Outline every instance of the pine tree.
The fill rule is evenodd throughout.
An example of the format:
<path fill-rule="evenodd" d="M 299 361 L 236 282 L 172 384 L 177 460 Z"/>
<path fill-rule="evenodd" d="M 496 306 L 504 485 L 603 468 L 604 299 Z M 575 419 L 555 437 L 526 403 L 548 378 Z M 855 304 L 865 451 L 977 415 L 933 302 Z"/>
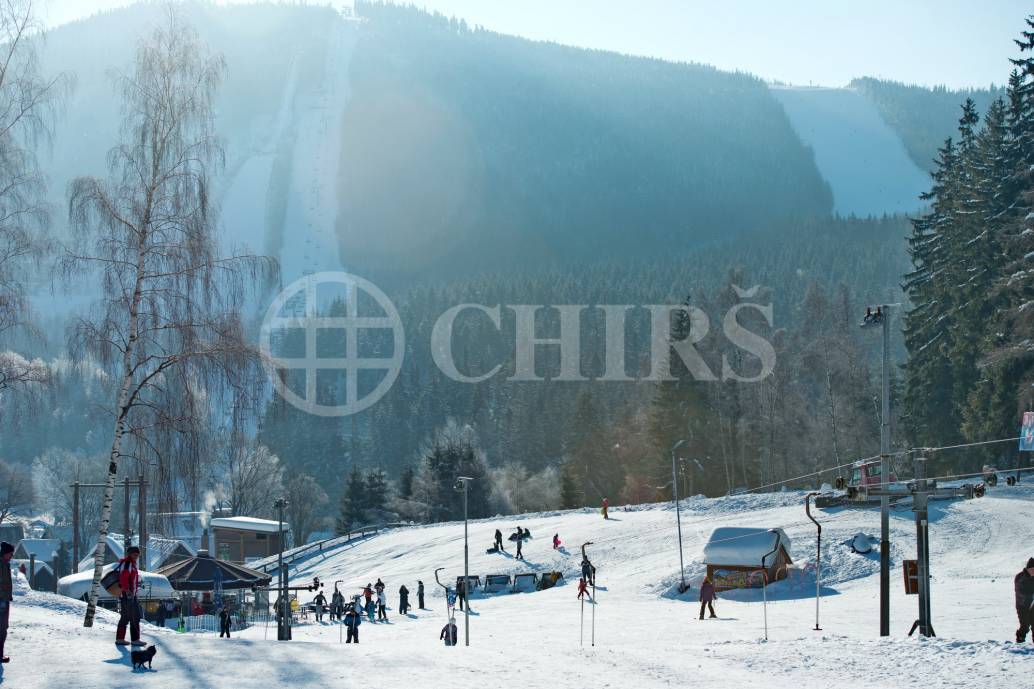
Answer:
<path fill-rule="evenodd" d="M 361 472 L 357 466 L 353 465 L 341 495 L 339 516 L 336 521 L 335 529 L 338 534 L 343 534 L 363 524 L 368 503 L 367 498 L 366 485 Z"/>

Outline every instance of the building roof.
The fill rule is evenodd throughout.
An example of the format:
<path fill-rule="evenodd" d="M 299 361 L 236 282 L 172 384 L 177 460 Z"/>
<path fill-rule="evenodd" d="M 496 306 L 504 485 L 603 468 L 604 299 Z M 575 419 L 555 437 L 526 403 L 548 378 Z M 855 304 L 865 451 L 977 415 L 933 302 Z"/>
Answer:
<path fill-rule="evenodd" d="M 224 517 L 211 519 L 210 523 L 211 527 L 216 528 L 265 533 L 276 533 L 280 530 L 287 532 L 290 528 L 286 521 L 282 525 L 282 529 L 279 528 L 279 522 L 275 521 L 250 517 L 239 516 L 237 517 Z"/>
<path fill-rule="evenodd" d="M 37 539 L 27 538 L 22 540 L 17 544 L 15 552 L 20 555 L 24 552 L 24 558 L 27 559 L 34 554 L 37 561 L 52 561 L 57 555 L 60 548 L 60 539 Z"/>
<path fill-rule="evenodd" d="M 744 527 L 719 527 L 714 530 L 704 549 L 704 562 L 709 565 L 721 565 L 737 567 L 763 567 L 762 558 L 781 547 L 790 558 L 791 542 L 782 529 L 775 529 Z M 764 564 L 770 566 L 774 563 L 774 558 L 770 556 Z"/>
<path fill-rule="evenodd" d="M 166 558 L 181 546 L 191 556 L 197 555 L 197 551 L 190 544 L 178 539 L 172 539 L 159 536 L 149 536 L 146 551 L 147 561 L 143 569 L 149 571 L 156 570 L 165 563 Z M 121 534 L 109 533 L 107 537 L 107 548 L 116 560 L 124 558 L 124 539 Z M 96 549 L 95 543 L 76 567 L 78 572 L 92 571 L 94 566 L 94 553 Z M 134 545 L 139 543 L 138 537 L 133 536 L 131 540 Z"/>
<path fill-rule="evenodd" d="M 35 569 L 36 575 L 44 571 L 53 575 L 53 571 L 47 562 L 39 560 L 35 560 Z M 26 572 L 30 571 L 30 560 L 26 559 L 11 559 L 10 564 L 12 570 L 19 569 L 21 565 L 25 565 Z"/>

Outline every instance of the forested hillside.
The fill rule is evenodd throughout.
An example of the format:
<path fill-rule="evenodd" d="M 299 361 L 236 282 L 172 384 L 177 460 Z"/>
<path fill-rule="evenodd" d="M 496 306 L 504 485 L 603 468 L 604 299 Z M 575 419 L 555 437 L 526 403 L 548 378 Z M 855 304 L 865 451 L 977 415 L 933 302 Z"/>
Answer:
<path fill-rule="evenodd" d="M 700 65 L 678 64 L 527 41 L 467 27 L 461 22 L 395 6 L 361 5 L 359 11 L 367 18 L 352 61 L 352 99 L 344 117 L 341 235 L 343 263 L 377 279 L 473 274 L 502 267 L 553 265 L 616 256 L 649 256 L 689 248 L 751 229 L 782 233 L 793 219 L 823 216 L 832 209 L 831 193 L 780 106 L 761 80 Z"/>
<path fill-rule="evenodd" d="M 961 104 L 967 99 L 972 99 L 981 112 L 985 111 L 992 101 L 1004 95 L 1004 89 L 995 87 L 953 90 L 942 86 L 930 88 L 887 80 L 867 77 L 853 80 L 848 87 L 856 89 L 874 104 L 885 120 L 898 134 L 911 157 L 922 170 L 934 171 L 938 148 L 945 137 L 951 135 L 960 113 Z"/>

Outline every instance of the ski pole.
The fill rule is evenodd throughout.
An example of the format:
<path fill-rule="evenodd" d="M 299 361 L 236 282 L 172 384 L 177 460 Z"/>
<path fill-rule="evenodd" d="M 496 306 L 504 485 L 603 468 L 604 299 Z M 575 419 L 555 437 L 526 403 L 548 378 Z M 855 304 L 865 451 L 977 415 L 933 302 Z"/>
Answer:
<path fill-rule="evenodd" d="M 580 633 L 580 646 L 584 646 L 584 597 L 581 600 L 581 610 Z"/>

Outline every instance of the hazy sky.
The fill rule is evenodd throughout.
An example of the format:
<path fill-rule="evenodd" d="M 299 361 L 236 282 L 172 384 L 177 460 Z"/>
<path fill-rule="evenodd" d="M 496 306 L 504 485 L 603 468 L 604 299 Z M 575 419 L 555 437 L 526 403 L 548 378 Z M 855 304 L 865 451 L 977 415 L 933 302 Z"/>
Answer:
<path fill-rule="evenodd" d="M 966 1 L 940 0 L 678 0 L 406 0 L 500 32 L 559 43 L 683 61 L 692 61 L 751 72 L 769 80 L 840 87 L 856 76 L 875 76 L 929 85 L 978 86 L 1004 82 L 1010 68 L 1007 59 L 1017 53 L 1011 40 L 1020 34 L 1024 17 L 1034 11 L 1030 3 L 1017 0 Z M 44 0 L 47 21 L 52 25 L 102 9 L 130 4 L 127 0 Z M 342 0 L 310 0 L 314 4 L 350 5 Z"/>

